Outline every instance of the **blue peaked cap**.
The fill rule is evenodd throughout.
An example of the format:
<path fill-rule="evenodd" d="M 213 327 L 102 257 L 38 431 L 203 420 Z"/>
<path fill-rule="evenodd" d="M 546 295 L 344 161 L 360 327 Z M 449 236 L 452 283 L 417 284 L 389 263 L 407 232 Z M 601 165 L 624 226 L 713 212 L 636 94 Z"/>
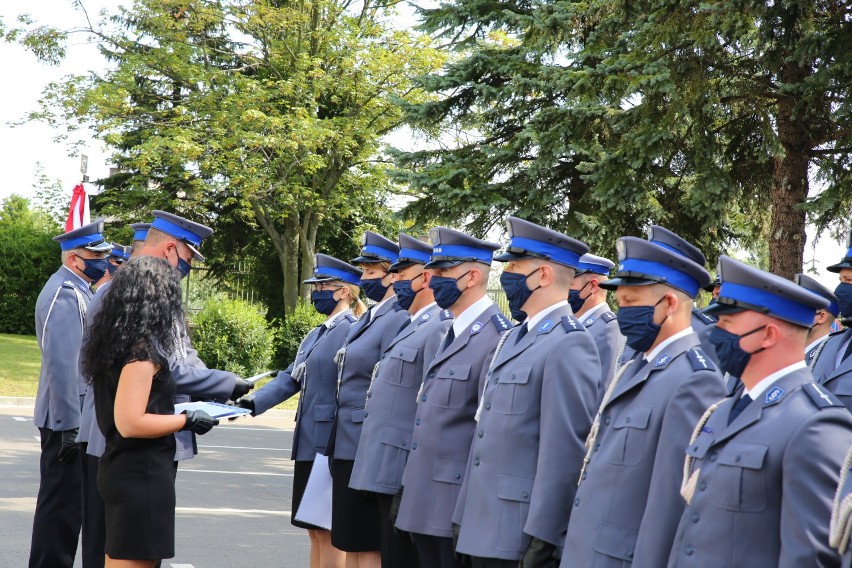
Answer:
<path fill-rule="evenodd" d="M 709 274 L 703 267 L 683 255 L 648 241 L 634 237 L 621 237 L 616 242 L 619 264 L 613 279 L 600 283 L 601 288 L 614 289 L 620 286 L 635 286 L 659 283 L 671 286 L 694 298 L 700 289 L 707 285 L 711 279 Z"/>
<path fill-rule="evenodd" d="M 336 280 L 342 281 L 350 284 L 359 285 L 362 272 L 361 270 L 343 261 L 328 255 L 318 253 L 314 255 L 314 263 L 313 276 L 303 281 L 303 283 L 315 283 L 326 282 Z"/>
<path fill-rule="evenodd" d="M 698 248 L 675 233 L 663 227 L 656 225 L 651 225 L 647 233 L 647 240 L 655 244 L 687 258 L 692 261 L 702 266 L 706 266 L 706 259 L 704 255 Z"/>
<path fill-rule="evenodd" d="M 558 232 L 519 218 L 510 216 L 506 220 L 506 224 L 510 237 L 510 241 L 504 253 L 498 255 L 493 259 L 503 262 L 528 258 L 541 258 L 576 269 L 579 267 L 580 257 L 588 252 L 589 248 L 585 243 Z"/>
<path fill-rule="evenodd" d="M 432 248 L 429 244 L 404 233 L 398 233 L 399 252 L 397 260 L 390 268 L 390 272 L 397 272 L 402 269 L 415 264 L 421 264 L 425 265 L 430 259 Z"/>
<path fill-rule="evenodd" d="M 354 263 L 367 263 L 386 262 L 393 263 L 397 261 L 399 251 L 399 247 L 396 242 L 392 241 L 377 233 L 370 231 L 366 231 L 362 238 L 361 255 L 351 261 Z"/>
<path fill-rule="evenodd" d="M 147 237 L 147 233 L 151 226 L 151 223 L 134 223 L 129 225 L 134 231 L 133 241 L 145 241 Z"/>
<path fill-rule="evenodd" d="M 197 249 L 200 247 L 201 241 L 209 236 L 213 233 L 213 229 L 204 225 L 189 220 L 169 212 L 159 210 L 151 211 L 155 218 L 150 228 L 158 230 L 175 238 L 180 240 L 191 249 L 196 259 L 204 261 L 204 258 Z"/>
<path fill-rule="evenodd" d="M 72 250 L 78 248 L 83 248 L 96 252 L 105 252 L 111 250 L 112 244 L 105 241 L 103 234 L 104 224 L 104 220 L 101 218 L 66 233 L 53 237 L 53 240 L 59 242 L 62 251 Z"/>
<path fill-rule="evenodd" d="M 804 274 L 795 274 L 793 280 L 796 284 L 828 300 L 829 304 L 825 309 L 835 317 L 839 317 L 840 311 L 838 301 L 834 293 L 814 279 Z"/>
<path fill-rule="evenodd" d="M 592 273 L 604 275 L 608 275 L 615 264 L 608 259 L 587 253 L 579 258 L 578 274 L 587 273 Z"/>
<path fill-rule="evenodd" d="M 724 255 L 720 257 L 718 270 L 721 278 L 721 286 L 717 302 L 702 311 L 708 314 L 734 313 L 744 310 L 756 311 L 804 327 L 811 327 L 817 309 L 827 309 L 829 300 L 795 283 L 768 272 L 763 271 Z"/>
<path fill-rule="evenodd" d="M 467 262 L 480 262 L 490 266 L 493 259 L 493 252 L 500 248 L 499 244 L 481 240 L 461 232 L 444 227 L 437 227 L 430 230 L 430 240 L 432 244 L 432 250 L 429 262 L 425 266 L 425 268 L 448 268 Z"/>
<path fill-rule="evenodd" d="M 847 243 L 846 241 L 847 251 L 843 259 L 838 263 L 827 267 L 827 270 L 831 272 L 838 273 L 843 269 L 852 268 L 852 229 L 850 229 L 847 235 Z"/>

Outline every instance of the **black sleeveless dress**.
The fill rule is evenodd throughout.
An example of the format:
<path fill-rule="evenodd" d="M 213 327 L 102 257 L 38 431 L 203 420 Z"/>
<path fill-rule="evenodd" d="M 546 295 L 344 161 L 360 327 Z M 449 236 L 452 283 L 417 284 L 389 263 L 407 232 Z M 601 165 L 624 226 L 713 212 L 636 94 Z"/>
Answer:
<path fill-rule="evenodd" d="M 106 552 L 113 559 L 144 560 L 170 558 L 174 557 L 175 513 L 175 440 L 173 435 L 150 439 L 123 438 L 115 427 L 114 408 L 118 379 L 117 375 L 95 383 L 96 413 L 98 424 L 106 439 L 106 449 L 99 463 L 97 485 L 105 504 Z M 147 413 L 173 415 L 176 385 L 166 364 L 153 378 Z M 133 353 L 125 362 L 156 359 L 145 353 Z"/>

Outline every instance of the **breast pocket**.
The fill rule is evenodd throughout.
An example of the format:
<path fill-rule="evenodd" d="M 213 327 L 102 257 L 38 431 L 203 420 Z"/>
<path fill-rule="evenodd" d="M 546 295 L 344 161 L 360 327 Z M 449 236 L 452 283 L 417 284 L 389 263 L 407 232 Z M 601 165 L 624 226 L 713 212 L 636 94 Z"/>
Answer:
<path fill-rule="evenodd" d="M 652 407 L 636 407 L 627 409 L 616 418 L 611 435 L 612 440 L 604 442 L 610 446 L 605 453 L 606 461 L 618 465 L 634 466 L 640 463 L 646 451 L 647 432 L 652 412 Z"/>
<path fill-rule="evenodd" d="M 313 404 L 312 408 L 313 428 L 313 437 L 315 448 L 319 451 L 324 451 L 327 445 L 331 432 L 332 422 L 335 416 L 337 407 L 335 403 L 322 403 L 318 402 Z"/>
<path fill-rule="evenodd" d="M 720 450 L 716 459 L 718 468 L 712 482 L 712 500 L 717 506 L 731 511 L 752 512 L 759 512 L 765 509 L 767 505 L 765 461 L 768 449 L 766 445 L 731 442 Z M 710 459 L 714 458 L 711 451 Z"/>
<path fill-rule="evenodd" d="M 469 398 L 476 398 L 476 389 L 471 390 L 472 394 L 468 393 L 469 389 L 471 365 L 463 363 L 451 363 L 437 370 L 434 380 L 430 380 L 431 391 L 427 400 L 433 405 L 441 408 L 460 409 L 465 405 Z"/>
<path fill-rule="evenodd" d="M 529 382 L 532 366 L 496 371 L 493 384 L 492 405 L 496 412 L 504 414 L 523 414 L 527 412 L 529 406 L 531 385 L 530 387 Z"/>
<path fill-rule="evenodd" d="M 385 359 L 382 364 L 386 368 L 382 370 L 382 375 L 388 383 L 407 388 L 413 387 L 415 383 L 415 361 L 419 351 L 418 347 L 399 345 L 390 348 L 385 355 Z"/>

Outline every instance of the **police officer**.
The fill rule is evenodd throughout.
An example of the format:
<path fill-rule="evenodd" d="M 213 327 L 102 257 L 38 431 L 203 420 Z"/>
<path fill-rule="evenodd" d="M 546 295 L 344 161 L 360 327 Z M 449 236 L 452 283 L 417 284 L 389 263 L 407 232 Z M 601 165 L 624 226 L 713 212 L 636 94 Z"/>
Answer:
<path fill-rule="evenodd" d="M 417 394 L 422 382 L 424 366 L 431 361 L 452 321 L 452 314 L 447 310 L 441 310 L 434 301 L 433 292 L 429 286 L 433 271 L 424 268 L 432 249 L 430 245 L 400 232 L 398 260 L 389 269 L 399 275 L 393 285 L 398 305 L 411 316 L 403 321 L 400 331 L 383 353 L 374 379 L 367 393 L 365 416 L 350 483 L 350 488 L 372 492 L 378 502 L 381 543 L 382 566 L 401 566 L 417 568 L 418 559 L 411 538 L 392 527 L 395 517 L 392 508 L 394 497 L 400 492 L 402 475 L 411 445 Z"/>
<path fill-rule="evenodd" d="M 344 343 L 350 329 L 365 308 L 358 298 L 361 270 L 345 262 L 324 254 L 315 254 L 313 276 L 303 282 L 314 286 L 311 296 L 313 307 L 328 318 L 324 323 L 311 330 L 301 342 L 295 359 L 290 366 L 257 391 L 239 399 L 238 404 L 251 410 L 255 417 L 300 392 L 291 456 L 294 461 L 294 473 L 291 524 L 308 530 L 311 542 L 312 565 L 323 566 L 342 565 L 344 555 L 332 546 L 330 531 L 293 519 L 299 508 L 317 454 L 326 452 L 335 414 L 338 370 L 334 357 Z"/>
<path fill-rule="evenodd" d="M 849 545 L 850 537 L 852 533 L 852 476 L 850 472 L 852 468 L 852 449 L 849 450 L 840 471 L 840 481 L 835 494 L 829 528 L 829 544 L 842 555 L 842 568 L 852 568 L 852 549 Z"/>
<path fill-rule="evenodd" d="M 607 290 L 600 287 L 600 283 L 608 278 L 614 263 L 605 258 L 587 253 L 580 258 L 576 276 L 572 283 L 568 300 L 576 318 L 580 320 L 591 335 L 597 348 L 601 364 L 602 376 L 600 396 L 602 396 L 613 377 L 617 362 L 623 353 L 625 342 L 619 330 L 615 314 L 610 310 L 606 301 Z"/>
<path fill-rule="evenodd" d="M 395 527 L 412 533 L 421 566 L 440 568 L 460 565 L 454 555 L 452 517 L 464 475 L 475 424 L 474 418 L 488 366 L 501 335 L 511 328 L 511 323 L 487 295 L 489 272 L 493 253 L 499 246 L 448 228 L 439 227 L 431 229 L 432 254 L 425 268 L 436 270 L 430 284 L 439 308 L 450 310 L 455 318 L 432 361 L 427 365 L 415 415 L 411 449 L 402 479 L 403 491 Z"/>
<path fill-rule="evenodd" d="M 829 305 L 824 309 L 817 310 L 813 323 L 808 333 L 807 345 L 805 351 L 805 362 L 812 368 L 819 352 L 823 348 L 830 333 L 831 328 L 840 312 L 837 299 L 833 292 L 812 278 L 804 274 L 796 274 L 793 279 L 796 284 L 817 294 L 829 301 Z"/>
<path fill-rule="evenodd" d="M 83 407 L 79 441 L 84 444 L 83 519 L 83 568 L 98 568 L 103 566 L 105 530 L 104 506 L 96 487 L 98 460 L 105 450 L 105 440 L 97 424 L 95 413 L 94 388 L 86 391 Z M 174 330 L 179 339 L 179 350 L 170 362 L 170 371 L 177 384 L 175 403 L 187 402 L 193 397 L 224 401 L 238 398 L 249 391 L 253 386 L 229 371 L 208 369 L 192 347 L 185 329 Z M 167 212 L 153 211 L 155 220 L 145 235 L 146 243 L 138 250 L 138 254 L 165 259 L 184 275 L 188 273 L 193 259 L 205 259 L 198 251 L 201 241 L 212 233 L 212 229 Z M 176 462 L 193 458 L 197 451 L 194 433 L 190 431 L 176 432 Z M 97 312 L 109 287 L 108 283 L 100 288 L 93 298 L 90 308 L 91 318 Z M 138 231 L 134 236 L 134 251 L 138 235 Z"/>
<path fill-rule="evenodd" d="M 35 326 L 42 359 L 34 412 L 34 424 L 39 428 L 41 441 L 40 482 L 34 517 L 29 567 L 73 567 L 81 525 L 81 467 L 78 459 L 79 447 L 76 439 L 80 425 L 82 398 L 87 388 L 79 369 L 79 358 L 88 307 L 92 297 L 91 284 L 101 279 L 106 272 L 106 255 L 112 246 L 103 237 L 103 219 L 53 238 L 60 244 L 62 266 L 50 278 L 38 296 L 35 313 Z"/>
<path fill-rule="evenodd" d="M 678 492 L 684 454 L 692 428 L 707 406 L 725 396 L 723 379 L 701 347 L 699 338 L 690 324 L 693 298 L 711 280 L 704 267 L 671 250 L 634 237 L 623 237 L 616 242 L 619 264 L 615 277 L 600 284 L 607 289 L 615 289 L 619 307 L 618 323 L 628 345 L 638 354 L 618 371 L 603 398 L 586 445 L 586 457 L 567 531 L 562 566 L 633 565 L 639 567 L 664 567 L 684 504 Z"/>
<path fill-rule="evenodd" d="M 130 256 L 131 247 L 126 246 L 115 243 L 111 243 L 112 247 L 109 253 L 108 258 L 109 265 L 107 266 L 108 274 L 112 275 L 119 266 L 129 260 Z"/>
<path fill-rule="evenodd" d="M 669 561 L 669 567 L 794 566 L 822 567 L 839 565 L 839 556 L 828 544 L 831 500 L 838 482 L 840 466 L 852 441 L 852 416 L 833 395 L 816 383 L 803 360 L 807 334 L 816 310 L 827 306 L 827 300 L 784 279 L 724 256 L 720 258 L 721 291 L 713 310 L 720 318 L 711 338 L 716 348 L 722 370 L 740 378 L 742 385 L 733 395 L 710 407 L 695 426 L 683 469 L 682 492 L 687 504 L 680 521 Z"/>
<path fill-rule="evenodd" d="M 852 410 L 852 356 L 852 330 L 847 326 L 840 331 L 832 333 L 812 359 L 811 365 L 815 379 L 838 397 L 848 409 Z M 831 272 L 837 273 L 840 281 L 834 292 L 838 305 L 839 315 L 846 320 L 852 317 L 852 229 L 847 236 L 847 245 L 848 249 L 843 259 L 838 263 L 826 268 Z"/>
<path fill-rule="evenodd" d="M 566 299 L 581 256 L 589 250 L 584 243 L 557 232 L 511 216 L 505 221 L 511 238 L 506 252 L 494 258 L 507 264 L 500 278 L 511 308 L 526 312 L 526 321 L 507 333 L 490 365 L 478 412 L 478 419 L 463 484 L 452 521 L 460 526 L 456 551 L 471 556 L 474 568 L 525 566 L 555 566 L 557 550 L 562 544 L 570 510 L 565 504 L 573 501 L 587 434 L 597 403 L 601 376 L 600 363 L 592 336 L 573 315 Z"/>
<path fill-rule="evenodd" d="M 704 287 L 703 289 L 707 292 L 711 294 L 712 298 L 711 302 L 715 300 L 718 296 L 721 285 L 721 280 L 717 275 L 711 283 Z M 705 314 L 706 315 L 712 318 L 712 316 Z"/>
<path fill-rule="evenodd" d="M 397 274 L 389 272 L 390 265 L 397 261 L 399 250 L 397 243 L 368 230 L 364 235 L 360 256 L 352 260 L 362 268 L 361 287 L 368 299 L 376 302 L 360 320 L 352 326 L 338 358 L 338 407 L 328 451 L 333 474 L 332 517 L 332 545 L 347 552 L 347 563 L 365 566 L 380 566 L 380 532 L 377 502 L 362 491 L 351 489 L 349 485 L 363 422 L 367 413 L 365 406 L 367 392 L 380 356 L 391 343 L 404 323 L 408 321 L 409 313 L 398 307 L 392 285 Z"/>
<path fill-rule="evenodd" d="M 151 227 L 151 223 L 133 223 L 128 226 L 133 229 L 134 233 L 133 240 L 130 253 L 132 257 L 138 256 L 144 246 L 148 231 Z"/>

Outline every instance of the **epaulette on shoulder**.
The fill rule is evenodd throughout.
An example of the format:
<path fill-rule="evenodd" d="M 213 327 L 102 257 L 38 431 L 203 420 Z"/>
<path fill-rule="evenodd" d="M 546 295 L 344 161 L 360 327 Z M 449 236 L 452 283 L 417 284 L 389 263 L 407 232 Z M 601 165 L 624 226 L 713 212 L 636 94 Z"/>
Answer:
<path fill-rule="evenodd" d="M 492 316 L 491 319 L 494 324 L 499 331 L 507 331 L 513 327 L 509 319 L 501 313 L 497 313 Z"/>
<path fill-rule="evenodd" d="M 61 285 L 61 287 L 75 289 L 76 287 L 74 283 L 70 280 L 64 280 Z"/>
<path fill-rule="evenodd" d="M 827 408 L 840 407 L 844 406 L 837 398 L 834 394 L 815 382 L 811 382 L 802 386 L 802 388 L 817 408 L 821 410 Z"/>
<path fill-rule="evenodd" d="M 442 321 L 444 320 L 453 319 L 454 317 L 452 313 L 448 310 L 447 309 L 443 309 L 440 313 L 440 317 Z"/>
<path fill-rule="evenodd" d="M 561 317 L 561 322 L 566 332 L 579 331 L 585 331 L 585 327 L 575 318 L 572 316 L 566 315 Z"/>
<path fill-rule="evenodd" d="M 713 371 L 716 369 L 712 361 L 700 347 L 690 349 L 686 352 L 689 360 L 692 366 L 693 371 L 697 371 L 704 370 Z"/>
<path fill-rule="evenodd" d="M 702 321 L 707 325 L 715 323 L 715 320 L 706 314 L 705 314 L 699 310 L 694 308 L 693 313 Z"/>
<path fill-rule="evenodd" d="M 840 335 L 844 333 L 851 328 L 846 327 L 845 328 L 832 332 L 829 333 L 829 337 Z"/>
<path fill-rule="evenodd" d="M 609 323 L 616 320 L 617 316 L 611 311 L 606 311 L 601 314 L 600 319 L 604 320 L 607 323 Z"/>

